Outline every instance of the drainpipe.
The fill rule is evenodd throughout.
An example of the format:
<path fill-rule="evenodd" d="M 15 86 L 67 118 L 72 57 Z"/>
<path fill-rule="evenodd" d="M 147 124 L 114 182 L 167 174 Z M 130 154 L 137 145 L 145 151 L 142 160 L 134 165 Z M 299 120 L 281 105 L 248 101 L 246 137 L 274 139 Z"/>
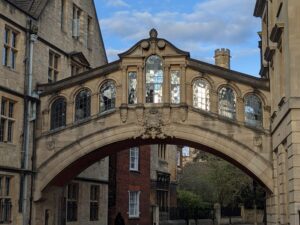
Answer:
<path fill-rule="evenodd" d="M 26 98 L 25 96 L 24 117 L 24 127 L 23 148 L 21 166 L 23 170 L 29 171 L 29 157 L 30 131 L 30 127 L 31 121 L 35 120 L 35 112 L 34 107 L 35 109 L 35 103 L 32 103 L 29 97 L 32 97 L 32 79 L 33 57 L 33 47 L 34 43 L 37 39 L 37 27 L 31 23 L 33 23 L 30 19 L 29 24 L 29 28 L 27 33 L 28 43 L 27 57 L 26 68 L 27 66 L 26 72 L 27 82 L 25 85 L 25 92 Z M 30 199 L 28 198 L 29 194 L 28 192 L 29 188 L 28 186 L 29 182 L 29 174 L 23 173 L 21 177 L 20 204 L 20 211 L 22 212 L 23 218 L 22 225 L 29 225 L 29 215 L 32 212 L 28 212 L 28 204 Z M 33 179 L 33 174 L 30 178 Z"/>

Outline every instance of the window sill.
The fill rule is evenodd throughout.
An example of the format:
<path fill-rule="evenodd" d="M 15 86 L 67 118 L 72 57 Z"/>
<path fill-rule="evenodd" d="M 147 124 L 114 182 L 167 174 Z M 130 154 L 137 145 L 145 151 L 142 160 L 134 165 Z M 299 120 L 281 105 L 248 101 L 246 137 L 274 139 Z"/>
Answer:
<path fill-rule="evenodd" d="M 116 112 L 116 108 L 112 108 L 114 109 L 111 109 L 104 111 L 98 114 L 101 116 L 105 116 L 113 113 Z"/>
<path fill-rule="evenodd" d="M 2 65 L 4 69 L 14 73 L 18 73 L 18 72 L 15 68 L 9 67 L 11 66 Z"/>
<path fill-rule="evenodd" d="M 133 173 L 140 174 L 141 172 L 139 170 L 129 169 L 129 171 Z"/>
<path fill-rule="evenodd" d="M 140 219 L 140 216 L 129 216 L 128 219 L 131 220 L 135 220 Z"/>

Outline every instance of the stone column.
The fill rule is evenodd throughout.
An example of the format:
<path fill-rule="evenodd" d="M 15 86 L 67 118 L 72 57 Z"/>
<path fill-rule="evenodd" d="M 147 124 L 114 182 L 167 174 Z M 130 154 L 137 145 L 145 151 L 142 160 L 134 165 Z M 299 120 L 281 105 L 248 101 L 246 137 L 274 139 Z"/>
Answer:
<path fill-rule="evenodd" d="M 164 103 L 168 103 L 172 102 L 170 100 L 170 65 L 166 64 L 164 68 L 164 73 L 163 90 L 163 101 Z"/>
<path fill-rule="evenodd" d="M 210 99 L 211 97 L 210 102 L 211 102 L 210 109 L 212 113 L 214 113 L 218 114 L 218 94 L 216 90 L 210 90 L 211 94 L 210 92 Z"/>
<path fill-rule="evenodd" d="M 123 66 L 122 69 L 122 100 L 121 105 L 123 104 L 127 104 L 127 97 L 128 93 L 127 82 L 128 78 L 127 80 L 127 67 Z"/>
<path fill-rule="evenodd" d="M 184 64 L 180 65 L 181 71 L 181 77 L 180 92 L 180 102 L 185 104 L 186 102 L 186 66 L 187 65 Z"/>
<path fill-rule="evenodd" d="M 236 117 L 237 121 L 242 122 L 244 122 L 244 103 L 243 98 L 239 97 L 237 97 L 236 108 L 236 113 L 237 113 Z"/>
<path fill-rule="evenodd" d="M 219 203 L 215 203 L 214 205 L 215 215 L 215 223 L 216 225 L 220 225 L 221 223 L 221 207 Z"/>
<path fill-rule="evenodd" d="M 144 100 L 145 89 L 144 89 L 145 84 L 144 79 L 143 67 L 142 66 L 138 66 L 137 81 L 137 103 L 139 104 L 143 104 Z"/>

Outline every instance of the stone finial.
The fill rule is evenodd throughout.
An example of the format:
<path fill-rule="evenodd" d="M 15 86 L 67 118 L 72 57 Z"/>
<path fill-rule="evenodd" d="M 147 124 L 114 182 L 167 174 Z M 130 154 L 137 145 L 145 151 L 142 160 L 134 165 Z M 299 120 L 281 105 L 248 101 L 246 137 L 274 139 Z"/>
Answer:
<path fill-rule="evenodd" d="M 153 28 L 152 28 L 149 33 L 150 37 L 153 38 L 157 38 L 158 34 L 157 30 Z"/>
<path fill-rule="evenodd" d="M 223 48 L 219 49 L 216 49 L 215 52 L 215 57 L 214 55 L 215 61 L 215 65 L 225 68 L 230 69 L 230 60 L 231 56 L 230 55 L 230 50 L 228 49 Z"/>

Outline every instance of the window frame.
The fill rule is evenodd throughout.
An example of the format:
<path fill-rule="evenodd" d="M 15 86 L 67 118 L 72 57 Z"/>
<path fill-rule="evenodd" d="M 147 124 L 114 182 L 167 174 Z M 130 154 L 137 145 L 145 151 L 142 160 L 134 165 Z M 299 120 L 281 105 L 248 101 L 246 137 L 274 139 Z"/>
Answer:
<path fill-rule="evenodd" d="M 72 12 L 72 38 L 76 40 L 79 40 L 81 35 L 79 34 L 81 34 L 80 30 L 82 11 L 77 5 L 73 3 Z"/>
<path fill-rule="evenodd" d="M 250 94 L 245 95 L 244 100 L 244 120 L 246 125 L 250 126 L 259 127 L 263 127 L 263 102 L 259 96 L 257 94 L 253 93 L 248 93 Z M 247 106 L 253 108 L 255 107 L 251 107 L 249 103 L 249 105 L 247 105 L 247 98 L 249 98 L 252 97 L 256 98 L 257 102 L 260 103 L 260 120 L 255 119 L 255 120 L 248 119 L 246 116 L 250 114 L 246 112 L 246 108 Z M 256 112 L 255 112 L 251 114 L 254 114 L 254 118 L 256 116 Z"/>
<path fill-rule="evenodd" d="M 66 216 L 67 222 L 73 222 L 78 221 L 78 209 L 79 191 L 79 184 L 77 183 L 71 183 L 67 185 L 66 206 Z"/>
<path fill-rule="evenodd" d="M 150 104 L 154 104 L 163 103 L 164 89 L 164 75 L 165 77 L 163 65 L 164 65 L 163 59 L 158 55 L 151 55 L 146 59 L 145 66 L 145 88 L 146 86 L 145 93 L 145 102 Z M 160 60 L 157 70 L 153 72 L 153 75 L 149 72 L 150 70 L 149 66 L 152 65 L 149 63 L 152 57 L 153 58 L 155 57 Z M 158 81 L 151 81 L 152 79 L 156 80 Z M 159 96 L 159 92 L 161 92 L 161 96 Z M 162 74 L 160 76 L 159 72 L 160 73 Z M 147 79 L 148 80 L 150 81 L 148 83 Z M 155 88 L 158 87 L 160 88 Z"/>
<path fill-rule="evenodd" d="M 115 81 L 111 80 L 105 80 L 101 85 L 99 91 L 99 110 L 100 114 L 107 112 L 108 112 L 115 109 L 116 107 L 116 93 L 117 95 L 116 85 Z M 110 86 L 110 88 L 113 88 L 111 95 L 114 96 L 110 99 L 110 103 L 106 103 L 110 105 L 106 107 L 105 100 L 102 101 L 102 95 L 103 95 L 102 91 L 105 86 Z M 103 106 L 101 105 L 103 102 Z"/>
<path fill-rule="evenodd" d="M 14 128 L 16 120 L 15 120 L 14 116 L 15 106 L 16 102 L 10 99 L 5 97 L 1 97 L 0 106 L 0 143 L 14 143 Z"/>
<path fill-rule="evenodd" d="M 12 176 L 0 174 L 0 218 L 0 224 L 11 224 L 12 222 L 12 206 L 13 208 L 12 202 L 10 189 L 12 185 L 11 184 Z"/>
<path fill-rule="evenodd" d="M 48 69 L 48 83 L 53 83 L 57 81 L 58 79 L 59 72 L 60 60 L 60 55 L 51 50 L 49 50 L 49 54 Z"/>
<path fill-rule="evenodd" d="M 89 118 L 91 115 L 91 98 L 92 94 L 90 90 L 87 88 L 83 88 L 78 91 L 75 97 L 75 110 L 74 121 L 76 122 L 84 120 L 87 118 Z M 79 110 L 82 110 L 82 114 L 84 115 L 80 116 L 78 114 Z M 84 93 L 85 91 L 86 95 L 80 97 L 79 94 Z"/>
<path fill-rule="evenodd" d="M 175 70 L 175 69 L 170 71 L 170 100 L 171 104 L 180 104 L 181 100 L 181 71 L 179 70 Z M 173 83 L 173 81 L 172 76 L 175 75 L 176 72 L 179 80 L 179 83 Z M 174 88 L 176 87 L 178 91 L 178 101 L 175 101 L 174 98 L 175 98 L 174 95 L 174 90 L 175 92 Z"/>
<path fill-rule="evenodd" d="M 135 218 L 139 218 L 140 216 L 140 195 L 141 191 L 135 191 L 131 190 L 127 192 L 129 193 L 128 197 L 128 216 L 130 219 Z M 133 212 L 134 211 L 132 214 L 132 207 L 133 207 L 137 207 L 135 209 L 133 208 Z M 134 199 L 130 198 L 133 197 L 134 197 Z M 131 201 L 134 200 L 134 202 Z"/>
<path fill-rule="evenodd" d="M 56 130 L 66 126 L 67 115 L 67 102 L 65 97 L 61 96 L 57 98 L 56 98 L 52 103 L 50 107 L 50 130 Z M 55 103 L 56 105 L 58 101 L 63 101 L 63 105 L 64 103 L 62 110 L 59 111 L 65 115 L 60 115 L 61 119 L 58 118 L 56 119 L 61 121 L 61 124 L 59 124 L 56 126 L 54 122 L 54 109 Z M 56 112 L 57 115 L 60 112 Z M 59 121 L 58 123 L 60 123 Z"/>
<path fill-rule="evenodd" d="M 129 170 L 132 171 L 139 171 L 139 164 L 140 154 L 139 147 L 134 147 L 129 149 Z"/>
<path fill-rule="evenodd" d="M 218 114 L 223 117 L 226 118 L 233 120 L 236 120 L 237 114 L 237 95 L 235 89 L 230 86 L 222 86 L 218 91 Z M 223 89 L 227 89 L 226 91 L 227 93 L 230 89 L 231 90 L 231 94 L 233 94 L 233 98 L 232 101 L 229 101 L 229 97 L 231 96 L 227 97 L 225 95 L 224 99 L 221 99 L 221 92 Z M 229 106 L 226 106 L 226 104 L 220 102 L 223 100 L 230 104 L 227 105 Z M 232 107 L 229 105 L 233 104 Z M 221 104 L 223 104 L 222 108 L 221 105 Z"/>
<path fill-rule="evenodd" d="M 18 48 L 17 48 L 19 36 L 20 32 L 6 25 L 5 24 L 4 33 L 4 37 L 2 55 L 2 65 L 10 69 L 15 70 L 17 69 L 17 60 Z M 13 38 L 14 36 L 14 40 Z"/>
<path fill-rule="evenodd" d="M 211 86 L 209 82 L 205 79 L 201 78 L 198 78 L 193 81 L 192 93 L 193 99 L 192 98 L 194 108 L 206 111 L 210 111 L 211 107 Z M 196 95 L 195 90 L 196 85 L 202 89 L 203 89 L 202 93 L 200 93 L 200 96 L 194 96 Z M 202 83 L 205 86 L 203 87 L 202 87 L 198 84 Z M 197 98 L 197 102 L 195 101 Z M 200 102 L 199 100 L 200 98 Z"/>
<path fill-rule="evenodd" d="M 90 221 L 99 221 L 99 215 L 100 197 L 100 186 L 98 185 L 91 185 L 90 188 Z"/>

